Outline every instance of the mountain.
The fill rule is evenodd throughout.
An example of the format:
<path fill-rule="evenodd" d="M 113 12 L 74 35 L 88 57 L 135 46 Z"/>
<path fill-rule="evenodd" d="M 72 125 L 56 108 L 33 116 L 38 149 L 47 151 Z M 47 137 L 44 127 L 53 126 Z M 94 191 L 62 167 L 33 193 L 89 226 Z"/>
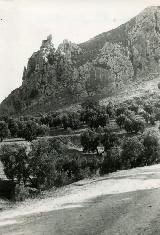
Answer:
<path fill-rule="evenodd" d="M 160 6 L 155 7 L 148 7 L 138 15 L 126 23 L 113 30 L 101 34 L 83 43 L 77 44 L 73 43 L 68 40 L 64 40 L 56 50 L 50 34 L 45 41 L 44 39 L 40 48 L 37 52 L 34 52 L 28 61 L 27 67 L 24 67 L 21 87 L 13 91 L 0 105 L 0 114 L 8 113 L 12 114 L 19 113 L 42 112 L 50 111 L 68 105 L 79 102 L 85 97 L 89 96 L 106 97 L 116 93 L 119 89 L 123 89 L 127 84 L 131 84 L 136 81 L 141 81 L 145 79 L 151 79 L 158 75 L 160 71 Z"/>

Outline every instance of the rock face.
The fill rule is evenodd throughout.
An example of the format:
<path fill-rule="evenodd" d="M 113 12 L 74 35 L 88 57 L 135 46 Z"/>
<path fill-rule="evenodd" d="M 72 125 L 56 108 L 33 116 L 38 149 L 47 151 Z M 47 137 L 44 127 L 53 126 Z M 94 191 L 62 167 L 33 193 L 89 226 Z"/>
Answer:
<path fill-rule="evenodd" d="M 50 35 L 43 41 L 39 51 L 35 52 L 29 59 L 27 67 L 24 67 L 22 86 L 11 93 L 2 103 L 0 107 L 0 111 L 13 113 L 18 112 L 23 112 L 28 110 L 45 111 L 56 108 L 56 104 L 63 105 L 79 101 L 85 97 L 91 95 L 99 95 L 108 96 L 120 88 L 122 88 L 127 84 L 139 79 L 156 76 L 160 71 L 160 7 L 149 7 L 128 22 L 111 31 L 99 35 L 86 42 L 77 45 L 65 39 L 56 50 L 52 42 L 52 36 Z"/>

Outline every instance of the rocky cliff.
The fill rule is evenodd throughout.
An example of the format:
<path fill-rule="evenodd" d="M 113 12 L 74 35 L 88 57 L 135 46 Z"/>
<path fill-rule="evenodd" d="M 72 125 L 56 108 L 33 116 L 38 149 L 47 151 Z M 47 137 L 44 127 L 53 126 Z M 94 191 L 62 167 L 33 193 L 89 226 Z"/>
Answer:
<path fill-rule="evenodd" d="M 158 75 L 160 71 L 160 7 L 149 7 L 128 22 L 111 31 L 99 35 L 86 42 L 79 44 L 72 43 L 68 40 L 64 40 L 55 50 L 50 34 L 45 41 L 43 39 L 40 49 L 31 56 L 26 67 L 24 69 L 22 86 L 11 93 L 2 103 L 0 107 L 1 113 L 6 112 L 14 113 L 17 112 L 27 112 L 28 110 L 43 111 L 47 111 L 65 105 L 81 101 L 84 97 L 92 95 L 108 96 L 116 92 L 119 88 L 123 88 L 126 84 L 131 83 L 136 80 L 141 80 L 145 78 L 151 79 L 153 77 Z"/>

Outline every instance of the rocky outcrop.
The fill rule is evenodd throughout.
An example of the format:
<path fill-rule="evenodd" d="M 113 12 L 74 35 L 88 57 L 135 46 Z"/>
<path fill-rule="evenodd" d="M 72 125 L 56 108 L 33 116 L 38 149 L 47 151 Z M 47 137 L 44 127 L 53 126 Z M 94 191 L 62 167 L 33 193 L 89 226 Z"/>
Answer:
<path fill-rule="evenodd" d="M 133 81 L 156 76 L 160 71 L 160 7 L 151 7 L 145 9 L 143 12 L 118 28 L 99 35 L 84 43 L 78 44 L 73 43 L 66 39 L 55 49 L 51 35 L 48 36 L 46 40 L 43 40 L 40 49 L 31 56 L 26 67 L 24 68 L 21 87 L 10 94 L 8 98 L 3 101 L 0 107 L 0 111 L 4 110 L 8 110 L 12 112 L 26 111 L 31 108 L 35 110 L 44 110 L 47 106 L 49 110 L 56 107 L 57 104 L 61 105 L 68 104 L 79 101 L 87 96 L 94 95 L 108 96 Z"/>
<path fill-rule="evenodd" d="M 159 72 L 160 66 L 160 8 L 158 7 L 151 7 L 146 9 L 140 14 L 136 17 L 136 21 L 134 26 L 128 31 L 128 43 L 129 53 L 130 59 L 133 65 L 134 71 L 134 75 L 135 77 L 139 77 L 148 73 L 148 72 L 153 73 Z"/>

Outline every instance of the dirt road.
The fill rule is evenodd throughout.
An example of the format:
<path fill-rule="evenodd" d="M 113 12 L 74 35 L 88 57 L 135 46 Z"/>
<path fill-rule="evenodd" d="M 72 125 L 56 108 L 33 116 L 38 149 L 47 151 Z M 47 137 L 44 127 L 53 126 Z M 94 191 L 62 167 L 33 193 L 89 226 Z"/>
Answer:
<path fill-rule="evenodd" d="M 24 202 L 26 203 L 8 212 L 2 212 L 0 216 L 0 234 L 7 235 L 33 235 L 86 235 L 137 235 L 152 235 L 160 235 L 160 165 L 154 165 L 156 166 L 135 169 L 126 171 L 122 171 L 103 177 L 92 180 L 82 181 L 74 184 L 63 189 L 59 195 L 45 199 Z"/>

